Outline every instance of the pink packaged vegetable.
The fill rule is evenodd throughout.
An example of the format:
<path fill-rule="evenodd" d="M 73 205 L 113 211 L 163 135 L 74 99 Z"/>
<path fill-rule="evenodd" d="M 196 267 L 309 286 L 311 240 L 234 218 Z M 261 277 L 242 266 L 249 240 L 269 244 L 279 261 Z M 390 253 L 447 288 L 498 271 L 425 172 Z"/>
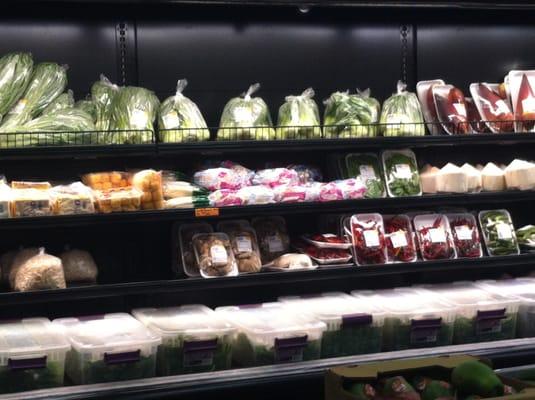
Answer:
<path fill-rule="evenodd" d="M 274 168 L 272 169 L 266 169 L 257 171 L 252 181 L 254 185 L 263 185 L 268 186 L 273 188 L 282 185 L 295 185 L 299 184 L 299 175 L 295 170 L 291 170 L 286 168 Z"/>

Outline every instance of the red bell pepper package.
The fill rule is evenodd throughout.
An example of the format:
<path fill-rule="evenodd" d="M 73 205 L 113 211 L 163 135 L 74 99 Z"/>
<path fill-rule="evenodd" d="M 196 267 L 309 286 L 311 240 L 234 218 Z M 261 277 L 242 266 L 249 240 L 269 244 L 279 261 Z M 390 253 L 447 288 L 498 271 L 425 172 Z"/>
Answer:
<path fill-rule="evenodd" d="M 416 232 L 421 253 L 423 260 L 429 260 L 452 259 L 456 258 L 456 254 L 448 221 L 444 215 L 440 214 L 427 214 L 414 217 L 414 225 Z"/>
<path fill-rule="evenodd" d="M 528 132 L 535 131 L 535 71 L 511 71 L 509 74 L 509 81 L 515 122 L 515 130 L 518 132 Z"/>
<path fill-rule="evenodd" d="M 389 262 L 413 262 L 417 260 L 417 252 L 414 240 L 414 235 L 411 226 L 411 219 L 406 215 L 383 215 L 385 236 Z"/>
<path fill-rule="evenodd" d="M 474 133 L 486 133 L 490 132 L 490 131 L 483 119 L 481 117 L 476 105 L 474 101 L 471 97 L 465 97 L 467 112 L 468 119 Z"/>
<path fill-rule="evenodd" d="M 503 98 L 504 93 L 500 93 L 500 84 L 478 83 L 471 83 L 470 90 L 477 108 L 482 118 L 486 123 L 489 129 L 494 133 L 502 133 L 513 132 L 514 128 L 513 124 L 514 118 L 513 112 L 508 100 Z"/>
<path fill-rule="evenodd" d="M 387 250 L 385 241 L 383 220 L 380 214 L 374 213 L 369 214 L 359 214 L 351 216 L 351 230 L 353 239 L 354 253 L 356 260 L 356 264 L 361 266 L 364 265 L 385 264 L 387 261 Z"/>
<path fill-rule="evenodd" d="M 468 120 L 465 98 L 461 90 L 451 85 L 433 85 L 432 90 L 438 118 L 444 129 L 449 134 L 463 134 L 472 133 L 472 130 Z"/>
<path fill-rule="evenodd" d="M 443 85 L 446 83 L 442 80 L 438 79 L 437 80 L 421 81 L 417 83 L 416 88 L 418 98 L 422 107 L 424 118 L 427 124 L 427 127 L 431 135 L 437 135 L 442 133 L 442 129 L 437 115 L 432 88 L 434 85 Z"/>
<path fill-rule="evenodd" d="M 452 235 L 454 244 L 458 258 L 478 258 L 483 256 L 482 247 L 476 219 L 472 214 L 464 213 L 459 213 L 455 214 L 447 214 L 447 217 Z"/>

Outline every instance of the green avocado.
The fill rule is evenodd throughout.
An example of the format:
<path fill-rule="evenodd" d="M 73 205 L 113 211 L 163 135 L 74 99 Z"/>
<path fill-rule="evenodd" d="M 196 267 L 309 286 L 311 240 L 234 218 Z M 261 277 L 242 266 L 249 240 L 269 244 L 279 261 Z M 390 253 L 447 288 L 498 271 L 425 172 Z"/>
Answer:
<path fill-rule="evenodd" d="M 424 400 L 450 399 L 454 400 L 454 391 L 451 385 L 447 382 L 435 380 L 431 380 L 426 384 L 424 389 L 421 394 L 421 399 Z"/>
<path fill-rule="evenodd" d="M 353 383 L 348 389 L 349 392 L 354 395 L 356 399 L 361 400 L 368 400 L 373 399 L 376 397 L 376 393 L 374 388 L 371 385 L 362 383 Z"/>
<path fill-rule="evenodd" d="M 483 397 L 498 397 L 504 395 L 504 385 L 492 369 L 486 365 L 478 361 L 467 361 L 457 366 L 452 373 L 452 383 L 459 393 L 463 395 L 475 395 Z"/>

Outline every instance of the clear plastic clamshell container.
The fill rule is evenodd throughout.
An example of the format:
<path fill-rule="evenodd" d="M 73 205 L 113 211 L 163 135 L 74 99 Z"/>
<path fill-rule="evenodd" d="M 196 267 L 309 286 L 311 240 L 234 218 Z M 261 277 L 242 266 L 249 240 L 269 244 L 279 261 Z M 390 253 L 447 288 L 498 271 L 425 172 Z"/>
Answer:
<path fill-rule="evenodd" d="M 490 292 L 479 287 L 470 282 L 456 282 L 451 284 L 429 285 L 423 285 L 419 288 L 432 292 L 457 307 L 454 332 L 453 344 L 461 344 L 511 339 L 515 338 L 517 316 L 520 301 L 514 297 Z"/>
<path fill-rule="evenodd" d="M 73 318 L 63 318 L 54 320 L 54 324 L 61 327 L 72 347 L 67 354 L 65 368 L 67 375 L 74 384 L 88 384 L 137 379 L 151 378 L 155 376 L 156 368 L 156 355 L 158 346 L 161 342 L 160 336 L 152 332 L 138 320 L 126 313 L 114 313 L 97 316 Z"/>
<path fill-rule="evenodd" d="M 351 227 L 351 233 L 353 244 L 353 250 L 355 257 L 355 261 L 357 265 L 364 265 L 385 264 L 387 261 L 387 249 L 385 241 L 384 229 L 382 215 L 375 213 L 368 214 L 357 214 L 352 216 L 350 221 Z"/>
<path fill-rule="evenodd" d="M 447 214 L 447 217 L 455 248 L 458 258 L 478 258 L 483 256 L 483 252 L 477 222 L 474 216 L 469 213 L 455 213 L 453 214 Z"/>
<path fill-rule="evenodd" d="M 191 223 L 189 224 L 180 224 L 178 227 L 178 238 L 180 254 L 183 269 L 185 274 L 190 277 L 196 277 L 200 276 L 200 271 L 197 262 L 193 245 L 193 236 L 199 233 L 212 233 L 213 229 L 211 225 L 207 223 Z"/>
<path fill-rule="evenodd" d="M 139 320 L 153 332 L 162 338 L 162 344 L 158 347 L 157 358 L 157 372 L 159 376 L 166 376 L 187 373 L 206 372 L 231 368 L 232 343 L 235 328 L 229 323 L 222 319 L 220 315 L 203 305 L 183 305 L 185 306 L 158 309 L 154 308 L 137 309 L 132 311 L 133 316 Z"/>
<path fill-rule="evenodd" d="M 69 343 L 61 331 L 55 328 L 47 318 L 30 318 L 28 319 L 16 320 L 0 323 L 0 393 L 8 393 L 35 390 L 62 386 L 64 379 L 65 356 L 70 347 Z"/>
<path fill-rule="evenodd" d="M 407 215 L 400 214 L 398 215 L 383 215 L 385 238 L 388 255 L 388 261 L 396 263 L 403 262 L 413 262 L 417 261 L 417 252 L 411 220 Z"/>
<path fill-rule="evenodd" d="M 322 358 L 338 357 L 381 352 L 384 318 L 384 311 L 363 299 L 353 297 L 346 294 L 333 292 L 312 296 L 296 296 L 280 297 L 279 301 L 293 308 L 297 312 L 306 313 L 325 323 L 327 328 L 322 337 L 321 352 Z"/>
<path fill-rule="evenodd" d="M 499 209 L 501 210 L 488 210 L 480 211 L 478 216 L 487 251 L 490 256 L 519 255 L 520 251 L 515 231 L 510 214 L 507 210 Z"/>
<path fill-rule="evenodd" d="M 214 233 L 199 233 L 193 236 L 193 246 L 197 263 L 199 267 L 202 278 L 211 278 L 227 276 L 237 276 L 239 273 L 237 265 L 231 245 L 230 239 L 227 234 L 218 232 Z"/>
<path fill-rule="evenodd" d="M 455 259 L 457 256 L 449 224 L 447 218 L 441 214 L 424 214 L 415 216 L 413 222 L 421 255 L 423 260 Z"/>
<path fill-rule="evenodd" d="M 220 307 L 215 310 L 236 327 L 238 331 L 233 346 L 233 364 L 240 367 L 245 367 L 314 360 L 321 357 L 321 340 L 326 327 L 324 323 L 302 312 L 295 312 L 279 303 L 264 303 L 255 305 Z"/>
<path fill-rule="evenodd" d="M 385 317 L 383 339 L 383 350 L 388 351 L 449 345 L 452 343 L 455 315 L 456 310 L 454 306 L 431 295 L 424 295 L 410 288 L 398 288 L 398 289 L 374 291 L 354 291 L 350 293 L 357 298 L 366 299 L 375 305 L 382 307 L 385 311 Z"/>
<path fill-rule="evenodd" d="M 388 195 L 392 197 L 421 196 L 422 190 L 417 162 L 415 154 L 409 149 L 391 150 L 387 150 L 382 152 L 382 161 Z"/>

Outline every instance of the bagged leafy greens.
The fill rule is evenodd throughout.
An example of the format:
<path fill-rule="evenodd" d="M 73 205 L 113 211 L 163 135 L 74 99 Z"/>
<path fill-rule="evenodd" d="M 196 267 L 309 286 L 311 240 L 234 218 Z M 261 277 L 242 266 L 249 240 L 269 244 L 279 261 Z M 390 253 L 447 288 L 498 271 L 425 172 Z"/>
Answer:
<path fill-rule="evenodd" d="M 25 90 L 30 80 L 33 69 L 33 61 L 31 53 L 10 53 L 0 58 L 0 119 L 8 112 L 17 101 Z"/>
<path fill-rule="evenodd" d="M 74 98 L 72 90 L 68 90 L 67 92 L 61 94 L 55 99 L 43 110 L 42 115 L 50 114 L 63 109 L 72 108 L 74 105 Z"/>
<path fill-rule="evenodd" d="M 159 105 L 159 100 L 153 92 L 147 89 L 139 87 L 128 86 L 121 88 L 114 98 L 110 108 L 110 130 L 108 143 L 119 144 L 132 144 L 151 143 L 153 136 L 153 125 Z"/>
<path fill-rule="evenodd" d="M 102 74 L 100 76 L 100 80 L 94 83 L 91 88 L 91 98 L 95 106 L 96 119 L 95 124 L 98 131 L 107 131 L 110 126 L 110 115 L 112 102 L 119 89 L 117 85 L 111 83 L 107 77 Z"/>
<path fill-rule="evenodd" d="M 257 83 L 250 86 L 248 90 L 239 97 L 233 98 L 226 104 L 221 117 L 220 126 L 217 135 L 217 140 L 270 140 L 275 139 L 276 133 L 272 126 L 272 122 L 268 107 L 264 100 L 259 97 L 250 97 L 260 88 L 260 84 Z"/>
<path fill-rule="evenodd" d="M 205 121 L 199 109 L 195 103 L 187 97 L 181 94 L 187 85 L 187 79 L 182 79 L 177 81 L 177 87 L 175 96 L 168 97 L 160 106 L 159 113 L 158 125 L 160 129 L 160 138 L 162 142 L 171 142 L 200 141 L 209 140 L 210 134 Z"/>
<path fill-rule="evenodd" d="M 420 104 L 416 94 L 406 91 L 406 85 L 402 81 L 398 81 L 397 88 L 397 93 L 393 95 L 384 102 L 380 119 L 381 131 L 384 136 L 423 136 L 425 133 L 424 121 Z"/>
<path fill-rule="evenodd" d="M 293 96 L 287 96 L 284 103 L 279 109 L 277 129 L 276 131 L 278 139 L 304 139 L 321 138 L 322 133 L 320 125 L 320 120 L 318 107 L 316 103 L 313 99 L 314 91 L 312 88 L 307 88 L 301 95 Z"/>
<path fill-rule="evenodd" d="M 93 122 L 96 122 L 96 108 L 95 103 L 91 100 L 79 100 L 74 104 L 74 108 L 84 111 L 89 114 L 90 114 L 93 120 Z"/>
<path fill-rule="evenodd" d="M 325 137 L 330 138 L 339 138 L 368 137 L 377 135 L 377 127 L 375 124 L 378 122 L 380 106 L 378 101 L 370 96 L 369 90 L 351 95 L 347 92 L 334 92 L 325 102 L 326 107 L 324 118 L 324 127 Z"/>
<path fill-rule="evenodd" d="M 4 132 L 8 132 L 21 125 L 38 116 L 57 96 L 63 92 L 67 84 L 67 66 L 61 66 L 55 63 L 44 62 L 37 65 L 34 69 L 29 83 L 24 93 L 15 106 L 12 107 L 0 126 L 0 130 Z"/>

